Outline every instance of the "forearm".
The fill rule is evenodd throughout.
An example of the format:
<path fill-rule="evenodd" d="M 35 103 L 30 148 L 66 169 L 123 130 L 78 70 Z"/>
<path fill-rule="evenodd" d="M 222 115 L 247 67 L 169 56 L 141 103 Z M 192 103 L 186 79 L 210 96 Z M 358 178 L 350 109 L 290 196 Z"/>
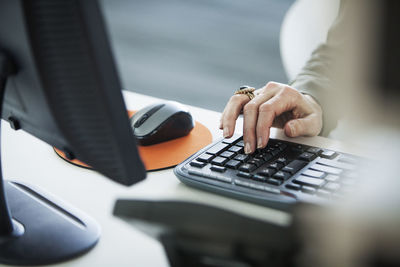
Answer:
<path fill-rule="evenodd" d="M 345 40 L 342 32 L 345 18 L 344 9 L 344 1 L 342 1 L 339 15 L 330 30 L 327 39 L 325 43 L 321 45 L 315 50 L 306 64 L 294 80 L 289 84 L 302 93 L 313 97 L 319 104 L 322 108 L 323 112 L 323 129 L 320 134 L 321 135 L 325 136 L 337 126 L 337 121 L 341 116 L 339 106 L 338 90 L 335 85 L 337 78 L 335 75 L 335 68 L 337 68 L 337 60 L 343 52 Z"/>

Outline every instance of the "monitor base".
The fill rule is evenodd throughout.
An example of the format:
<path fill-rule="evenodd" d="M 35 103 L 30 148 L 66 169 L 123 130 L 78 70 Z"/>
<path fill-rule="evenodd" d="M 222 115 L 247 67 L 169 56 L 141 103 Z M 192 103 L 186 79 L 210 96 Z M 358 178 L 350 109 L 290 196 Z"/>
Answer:
<path fill-rule="evenodd" d="M 0 235 L 0 263 L 4 264 L 21 265 L 39 265 L 50 264 L 68 260 L 83 254 L 95 246 L 100 236 L 100 229 L 98 225 L 94 220 L 53 197 L 32 189 L 26 185 L 16 182 L 4 181 L 4 187 L 9 209 L 12 216 L 13 226 L 13 230 L 10 234 L 4 235 Z"/>

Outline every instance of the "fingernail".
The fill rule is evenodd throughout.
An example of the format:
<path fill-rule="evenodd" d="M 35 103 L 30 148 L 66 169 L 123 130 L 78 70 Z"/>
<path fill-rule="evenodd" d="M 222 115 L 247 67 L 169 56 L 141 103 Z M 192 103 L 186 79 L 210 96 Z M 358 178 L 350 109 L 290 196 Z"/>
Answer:
<path fill-rule="evenodd" d="M 289 126 L 291 133 L 292 136 L 295 136 L 295 128 L 293 124 L 291 123 L 289 123 Z"/>
<path fill-rule="evenodd" d="M 223 137 L 225 138 L 229 136 L 229 131 L 228 127 L 224 127 L 223 132 Z"/>
<path fill-rule="evenodd" d="M 251 152 L 250 143 L 246 142 L 245 145 L 245 149 L 244 147 L 245 154 L 250 154 Z"/>
<path fill-rule="evenodd" d="M 262 148 L 263 147 L 262 142 L 262 138 L 260 137 L 259 136 L 257 144 L 257 148 Z"/>

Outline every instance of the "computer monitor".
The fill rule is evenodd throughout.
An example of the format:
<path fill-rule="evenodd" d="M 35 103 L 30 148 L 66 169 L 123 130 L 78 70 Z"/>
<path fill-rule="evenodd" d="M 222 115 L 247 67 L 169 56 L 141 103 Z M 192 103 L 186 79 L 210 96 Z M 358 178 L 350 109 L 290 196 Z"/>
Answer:
<path fill-rule="evenodd" d="M 145 178 L 146 173 L 139 156 L 122 96 L 120 83 L 99 6 L 96 0 L 64 0 L 60 1 L 48 0 L 0 0 L 0 104 L 2 104 L 2 118 L 8 121 L 14 129 L 21 129 L 64 151 L 71 158 L 77 158 L 114 181 L 126 185 L 131 185 Z M 30 264 L 48 264 L 68 259 L 86 252 L 96 244 L 99 236 L 99 229 L 96 223 L 79 212 L 53 201 L 52 197 L 37 192 L 21 183 L 4 181 L 0 178 L 0 263 L 23 265 Z"/>

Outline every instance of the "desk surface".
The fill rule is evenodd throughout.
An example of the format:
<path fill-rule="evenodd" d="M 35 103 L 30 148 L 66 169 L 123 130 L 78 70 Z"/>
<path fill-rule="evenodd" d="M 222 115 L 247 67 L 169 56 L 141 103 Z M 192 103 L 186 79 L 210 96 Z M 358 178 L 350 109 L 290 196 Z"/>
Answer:
<path fill-rule="evenodd" d="M 240 212 L 246 215 L 259 218 L 281 224 L 286 224 L 290 222 L 290 215 L 282 212 L 208 193 L 190 188 L 180 183 L 173 173 L 172 169 L 148 173 L 147 179 L 140 183 L 131 187 L 125 187 L 114 183 L 105 177 L 93 171 L 81 168 L 68 164 L 57 156 L 49 145 L 22 131 L 14 131 L 2 120 L 2 156 L 3 176 L 8 180 L 24 181 L 50 192 L 63 200 L 84 211 L 98 221 L 102 229 L 102 236 L 97 246 L 87 254 L 74 260 L 56 266 L 168 266 L 167 260 L 160 244 L 121 220 L 112 216 L 112 210 L 115 200 L 120 196 L 141 199 L 164 199 L 187 200 L 210 204 Z M 189 107 L 195 119 L 205 125 L 211 130 L 214 140 L 222 135 L 218 129 L 219 113 L 194 107 Z M 296 142 L 333 149 L 345 152 L 351 152 L 348 147 L 337 141 L 319 137 L 290 139 Z M 128 109 L 139 109 L 160 99 L 124 91 L 124 96 Z M 280 130 L 273 129 L 270 136 L 288 140 Z M 238 134 L 242 131 L 242 123 L 240 118 L 237 125 Z"/>

